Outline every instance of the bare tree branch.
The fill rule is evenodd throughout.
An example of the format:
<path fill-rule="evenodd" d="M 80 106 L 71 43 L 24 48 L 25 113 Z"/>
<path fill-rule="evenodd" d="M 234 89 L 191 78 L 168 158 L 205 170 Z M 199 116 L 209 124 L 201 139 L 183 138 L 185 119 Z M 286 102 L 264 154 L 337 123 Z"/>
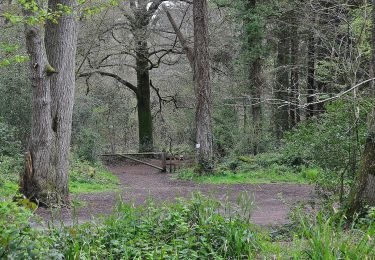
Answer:
<path fill-rule="evenodd" d="M 175 21 L 167 8 L 168 7 L 163 6 L 163 10 L 165 11 L 170 22 L 186 54 L 189 61 L 190 65 L 193 70 L 194 66 L 194 52 L 191 46 L 188 45 L 186 40 L 181 31 L 177 25 Z"/>
<path fill-rule="evenodd" d="M 102 71 L 97 70 L 97 71 L 90 72 L 84 73 L 79 74 L 78 77 L 90 77 L 94 74 L 99 74 L 103 76 L 106 76 L 111 77 L 115 79 L 122 84 L 127 87 L 135 93 L 139 92 L 138 91 L 138 89 L 136 86 L 125 80 L 116 74 L 108 72 Z"/>

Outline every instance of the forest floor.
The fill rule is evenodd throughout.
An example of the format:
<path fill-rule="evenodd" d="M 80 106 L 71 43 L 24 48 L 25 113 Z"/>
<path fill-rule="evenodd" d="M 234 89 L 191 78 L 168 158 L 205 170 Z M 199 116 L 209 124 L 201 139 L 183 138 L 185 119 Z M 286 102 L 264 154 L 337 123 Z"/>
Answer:
<path fill-rule="evenodd" d="M 41 216 L 44 220 L 48 221 L 52 218 L 58 223 L 63 222 L 68 225 L 74 220 L 80 223 L 88 221 L 99 215 L 103 215 L 110 214 L 113 210 L 120 197 L 124 202 L 131 202 L 137 205 L 144 203 L 151 198 L 156 204 L 166 202 L 172 202 L 179 198 L 191 198 L 192 194 L 199 192 L 220 201 L 236 202 L 240 194 L 249 194 L 252 198 L 254 204 L 251 218 L 253 223 L 261 225 L 275 225 L 288 223 L 288 213 L 290 208 L 298 202 L 305 202 L 309 200 L 313 191 L 313 186 L 300 184 L 207 184 L 195 183 L 191 181 L 180 180 L 173 178 L 173 174 L 161 173 L 157 170 L 145 165 L 123 164 L 107 166 L 120 180 L 120 188 L 111 192 L 92 193 L 72 195 L 73 201 L 78 202 L 78 206 L 73 209 L 64 209 L 53 211 L 47 209 L 41 208 L 37 210 L 37 215 Z"/>

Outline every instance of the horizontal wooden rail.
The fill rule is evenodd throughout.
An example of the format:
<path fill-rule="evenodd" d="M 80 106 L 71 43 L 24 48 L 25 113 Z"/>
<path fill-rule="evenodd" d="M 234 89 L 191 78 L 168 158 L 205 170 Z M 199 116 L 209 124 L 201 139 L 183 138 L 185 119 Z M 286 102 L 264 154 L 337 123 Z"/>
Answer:
<path fill-rule="evenodd" d="M 167 171 L 166 170 L 166 165 L 165 161 L 166 155 L 165 157 L 164 153 L 135 153 L 129 155 L 146 155 L 146 154 L 151 155 L 162 155 L 162 163 L 163 167 L 160 167 L 141 160 L 136 159 L 132 157 L 128 156 L 129 154 L 106 154 L 100 156 L 108 157 L 113 156 L 117 156 L 125 158 L 142 164 L 155 168 L 163 172 Z"/>
<path fill-rule="evenodd" d="M 109 154 L 103 154 L 100 156 L 107 156 L 122 155 L 131 155 L 129 156 L 134 155 L 160 155 L 163 153 L 161 152 L 145 152 L 143 153 L 125 153 Z"/>

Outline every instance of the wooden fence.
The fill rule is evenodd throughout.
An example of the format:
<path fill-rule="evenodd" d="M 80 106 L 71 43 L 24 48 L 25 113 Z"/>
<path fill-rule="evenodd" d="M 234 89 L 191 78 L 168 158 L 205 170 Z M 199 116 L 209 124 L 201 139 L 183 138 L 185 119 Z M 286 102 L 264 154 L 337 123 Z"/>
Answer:
<path fill-rule="evenodd" d="M 177 170 L 177 168 L 181 165 L 176 161 L 180 161 L 184 159 L 184 156 L 180 155 L 178 156 L 165 152 L 146 152 L 144 153 L 126 153 L 106 154 L 102 154 L 101 157 L 118 157 L 123 158 L 152 167 L 161 171 L 162 172 L 167 172 L 167 171 L 169 167 L 169 172 L 173 172 Z M 160 158 L 161 162 L 161 166 L 135 158 L 133 158 L 137 156 L 156 156 Z"/>

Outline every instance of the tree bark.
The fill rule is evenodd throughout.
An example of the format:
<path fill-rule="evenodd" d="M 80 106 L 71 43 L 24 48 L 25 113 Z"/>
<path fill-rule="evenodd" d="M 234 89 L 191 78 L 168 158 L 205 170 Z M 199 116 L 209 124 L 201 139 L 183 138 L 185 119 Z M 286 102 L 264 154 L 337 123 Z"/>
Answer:
<path fill-rule="evenodd" d="M 50 74 L 53 70 L 48 62 L 44 42 L 44 33 L 42 27 L 27 25 L 25 27 L 26 44 L 27 50 L 30 60 L 30 64 L 32 91 L 32 125 L 30 145 L 26 157 L 26 165 L 24 174 L 20 177 L 20 190 L 27 198 L 45 205 L 49 204 L 49 202 L 57 200 L 56 191 L 58 188 L 59 184 L 55 182 L 54 177 L 51 173 L 51 162 L 50 164 L 52 139 L 51 116 Z M 33 15 L 25 11 L 25 16 Z"/>
<path fill-rule="evenodd" d="M 26 164 L 25 173 L 21 178 L 20 189 L 25 196 L 46 206 L 69 203 L 68 179 L 69 165 L 69 154 L 72 118 L 72 112 L 74 99 L 76 34 L 76 25 L 73 15 L 63 14 L 58 20 L 57 24 L 47 22 L 45 28 L 27 25 L 25 29 L 27 50 L 30 57 L 31 78 L 33 90 L 32 109 L 32 130 L 30 147 L 26 157 Z M 48 8 L 53 12 L 57 10 L 58 3 L 72 8 L 76 2 L 72 0 L 50 0 Z M 24 11 L 25 17 L 34 14 Z"/>
<path fill-rule="evenodd" d="M 150 101 L 150 87 L 149 64 L 148 59 L 149 55 L 147 43 L 148 34 L 148 30 L 147 26 L 149 22 L 148 16 L 146 14 L 145 16 L 146 10 L 140 9 L 136 14 L 136 22 L 133 33 L 135 41 L 136 59 L 137 87 L 136 93 L 138 114 L 139 138 L 139 152 L 149 152 L 153 151 L 153 132 L 152 117 Z"/>
<path fill-rule="evenodd" d="M 213 146 L 212 123 L 212 116 L 211 112 L 212 106 L 212 97 L 210 81 L 210 69 L 209 46 L 208 14 L 207 0 L 194 0 L 193 5 L 194 35 L 194 81 L 196 100 L 196 132 L 197 154 L 197 162 L 203 171 L 210 171 L 213 167 Z"/>
<path fill-rule="evenodd" d="M 352 219 L 355 213 L 363 211 L 365 206 L 375 207 L 375 105 L 373 110 L 369 117 L 368 128 L 368 132 L 358 174 L 357 178 L 353 187 L 350 194 L 346 213 L 349 219 Z M 370 73 L 370 75 L 375 75 L 375 7 L 372 10 L 372 42 L 371 40 L 372 55 Z M 374 85 L 372 85 L 371 94 L 374 99 L 375 95 Z M 375 6 L 375 0 L 373 0 L 373 6 Z"/>
<path fill-rule="evenodd" d="M 252 113 L 253 135 L 253 154 L 256 155 L 261 151 L 260 145 L 261 141 L 262 127 L 262 118 L 261 95 L 262 91 L 261 88 L 262 84 L 261 75 L 261 70 L 262 70 L 260 58 L 256 58 L 256 60 L 252 62 L 252 75 L 253 75 L 252 79 L 253 85 L 251 91 L 251 98 L 252 96 L 251 103 Z"/>
<path fill-rule="evenodd" d="M 375 11 L 373 11 L 372 14 L 372 30 L 371 43 L 372 51 L 371 55 L 370 72 L 370 76 L 373 78 L 375 78 Z M 371 96 L 374 97 L 375 97 L 375 80 L 373 80 L 370 85 Z M 375 5 L 375 0 L 372 0 L 372 6 L 374 9 Z"/>
<path fill-rule="evenodd" d="M 298 28 L 297 22 L 295 16 L 296 15 L 293 11 L 291 35 L 291 63 L 292 67 L 291 74 L 291 92 L 290 99 L 291 103 L 290 108 L 290 127 L 292 128 L 296 126 L 300 122 L 299 103 L 299 64 L 298 60 L 299 52 L 299 43 L 297 27 Z"/>
<path fill-rule="evenodd" d="M 347 216 L 351 219 L 355 213 L 359 213 L 363 210 L 366 205 L 374 207 L 375 205 L 375 106 L 370 117 L 368 135 L 366 141 L 365 146 L 362 157 L 359 172 L 356 181 L 352 189 L 350 194 L 347 212 Z"/>
<path fill-rule="evenodd" d="M 252 151 L 254 155 L 258 154 L 260 152 L 260 148 L 262 125 L 261 126 L 262 119 L 262 109 L 260 101 L 261 100 L 262 88 L 261 90 L 263 84 L 261 75 L 262 71 L 261 53 L 255 53 L 260 51 L 260 48 L 258 48 L 262 43 L 262 39 L 256 31 L 255 35 L 245 30 L 247 34 L 247 45 L 248 45 L 246 49 L 252 53 L 251 57 L 249 61 L 249 78 L 251 99 L 252 131 Z M 246 7 L 249 11 L 254 13 L 257 4 L 256 0 L 249 0 L 246 3 Z M 249 18 L 246 18 L 244 22 L 246 26 L 250 26 L 253 21 Z"/>
<path fill-rule="evenodd" d="M 315 55 L 316 50 L 314 33 L 313 32 L 309 32 L 307 55 L 307 60 L 308 58 L 307 65 L 307 95 L 308 93 L 307 100 L 307 106 L 306 117 L 309 118 L 314 117 L 315 107 L 312 103 L 315 101 L 314 95 L 315 93 Z"/>
<path fill-rule="evenodd" d="M 67 14 L 60 17 L 56 23 L 49 21 L 46 25 L 46 35 L 49 36 L 45 38 L 47 55 L 51 65 L 57 72 L 51 78 L 51 91 L 52 103 L 51 108 L 53 137 L 52 156 L 52 162 L 54 170 L 55 182 L 59 183 L 58 192 L 62 202 L 69 203 L 69 191 L 68 187 L 69 173 L 69 159 L 71 136 L 73 107 L 74 101 L 75 79 L 75 66 L 76 46 L 77 28 L 75 19 L 73 14 Z M 58 4 L 72 8 L 76 5 L 76 0 L 49 0 L 49 8 L 53 11 L 58 11 Z"/>
<path fill-rule="evenodd" d="M 289 100 L 288 90 L 289 86 L 289 72 L 287 68 L 285 68 L 289 65 L 290 49 L 290 42 L 288 39 L 288 33 L 287 28 L 283 27 L 280 31 L 278 36 L 279 40 L 278 44 L 277 65 L 276 85 L 275 92 L 275 96 L 278 101 L 278 106 L 275 110 L 276 136 L 279 141 L 282 138 L 285 131 L 289 129 L 289 119 L 288 106 L 285 102 Z"/>

